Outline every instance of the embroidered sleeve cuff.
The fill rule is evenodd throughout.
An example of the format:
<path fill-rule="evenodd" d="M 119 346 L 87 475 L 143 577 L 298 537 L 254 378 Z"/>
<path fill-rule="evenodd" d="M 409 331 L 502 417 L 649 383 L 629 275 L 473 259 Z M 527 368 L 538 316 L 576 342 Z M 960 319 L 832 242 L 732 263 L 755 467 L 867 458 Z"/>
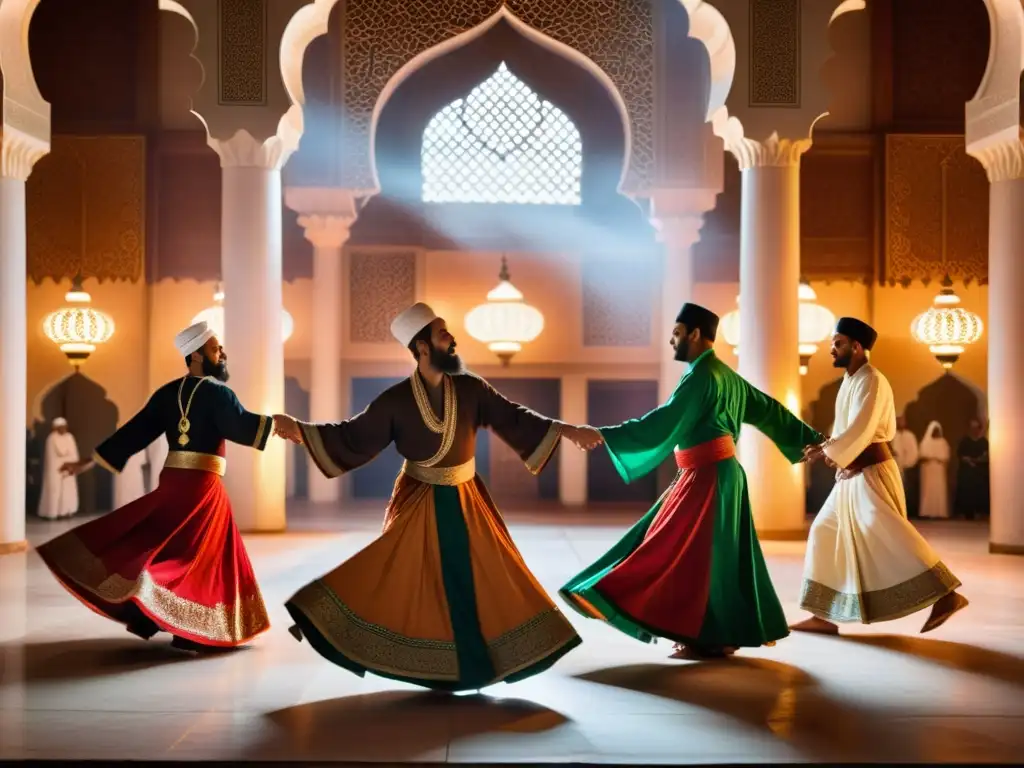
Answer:
<path fill-rule="evenodd" d="M 338 466 L 328 453 L 324 445 L 318 426 L 310 423 L 298 422 L 303 438 L 303 442 L 311 458 L 323 475 L 329 478 L 336 478 L 345 473 L 344 469 Z"/>
<path fill-rule="evenodd" d="M 557 422 L 553 422 L 537 447 L 525 461 L 526 466 L 532 474 L 537 475 L 544 469 L 557 447 L 562 434 L 562 425 Z"/>
<path fill-rule="evenodd" d="M 272 422 L 272 418 L 265 415 L 259 415 L 259 419 L 255 439 L 252 445 L 255 449 L 261 451 L 265 449 L 269 437 L 272 432 L 271 426 Z"/>
<path fill-rule="evenodd" d="M 112 464 L 102 457 L 98 451 L 95 450 L 91 458 L 95 463 L 114 475 L 120 474 L 120 470 L 113 467 Z"/>

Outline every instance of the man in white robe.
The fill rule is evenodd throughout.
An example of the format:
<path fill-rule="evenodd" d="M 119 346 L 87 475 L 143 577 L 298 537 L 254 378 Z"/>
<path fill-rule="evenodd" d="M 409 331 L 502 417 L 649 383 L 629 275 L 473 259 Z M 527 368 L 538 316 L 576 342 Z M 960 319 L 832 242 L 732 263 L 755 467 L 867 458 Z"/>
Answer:
<path fill-rule="evenodd" d="M 847 369 L 837 398 L 834 434 L 823 445 L 807 447 L 808 460 L 822 458 L 837 469 L 836 484 L 810 529 L 800 605 L 814 616 L 790 628 L 797 631 L 838 634 L 837 623 L 850 622 L 873 623 L 902 618 L 932 605 L 932 611 L 921 632 L 933 631 L 969 602 L 955 591 L 962 585 L 908 520 L 901 474 L 887 444 L 895 437 L 896 423 L 893 393 L 887 379 L 867 361 L 878 334 L 864 322 L 851 318 L 839 319 L 832 342 L 833 365 Z"/>
<path fill-rule="evenodd" d="M 46 440 L 43 458 L 43 484 L 37 513 L 43 519 L 54 519 L 71 516 L 78 511 L 79 501 L 77 477 L 62 470 L 65 464 L 77 462 L 79 458 L 77 444 L 73 435 L 68 430 L 65 418 L 59 417 L 52 422 L 52 429 Z"/>

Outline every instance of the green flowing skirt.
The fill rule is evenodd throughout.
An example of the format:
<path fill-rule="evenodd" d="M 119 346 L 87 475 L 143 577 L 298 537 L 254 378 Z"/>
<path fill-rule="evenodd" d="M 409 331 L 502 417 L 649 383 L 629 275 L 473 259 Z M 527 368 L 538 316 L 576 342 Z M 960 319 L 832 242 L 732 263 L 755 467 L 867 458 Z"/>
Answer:
<path fill-rule="evenodd" d="M 646 643 L 662 637 L 698 648 L 755 647 L 781 639 L 789 634 L 785 615 L 771 582 L 753 523 L 744 470 L 733 457 L 708 466 L 682 471 L 663 497 L 605 555 L 560 588 L 559 595 L 580 614 L 605 621 L 626 634 Z"/>

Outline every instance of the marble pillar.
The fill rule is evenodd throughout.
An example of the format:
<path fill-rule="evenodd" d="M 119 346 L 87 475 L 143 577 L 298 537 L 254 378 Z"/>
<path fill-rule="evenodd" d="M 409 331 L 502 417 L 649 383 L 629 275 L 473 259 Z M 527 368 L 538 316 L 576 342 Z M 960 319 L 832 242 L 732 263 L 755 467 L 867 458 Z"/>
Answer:
<path fill-rule="evenodd" d="M 774 136 L 763 142 L 744 139 L 740 144 L 727 147 L 737 158 L 741 172 L 740 287 L 740 330 L 739 371 L 751 384 L 784 404 L 795 414 L 800 415 L 799 330 L 798 292 L 800 271 L 799 175 L 801 155 L 810 148 L 811 141 L 780 139 Z M 740 457 L 747 475 L 753 512 L 759 536 L 763 538 L 801 538 L 805 533 L 805 479 L 802 465 L 793 466 L 766 437 L 753 428 L 741 432 Z"/>

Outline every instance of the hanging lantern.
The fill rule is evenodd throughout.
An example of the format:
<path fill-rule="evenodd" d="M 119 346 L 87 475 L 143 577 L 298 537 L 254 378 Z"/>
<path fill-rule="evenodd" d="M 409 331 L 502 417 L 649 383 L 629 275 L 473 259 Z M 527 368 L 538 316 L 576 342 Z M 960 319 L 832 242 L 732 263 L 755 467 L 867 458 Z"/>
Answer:
<path fill-rule="evenodd" d="M 464 322 L 468 333 L 475 339 L 486 344 L 490 350 L 498 356 L 504 366 L 509 365 L 511 358 L 522 349 L 522 345 L 536 339 L 544 329 L 544 317 L 540 311 L 524 302 L 524 295 L 511 284 L 506 259 L 503 254 L 498 286 L 487 293 L 487 303 L 479 305 L 466 314 Z"/>
<path fill-rule="evenodd" d="M 957 306 L 961 301 L 953 289 L 953 282 L 947 274 L 941 284 L 942 288 L 934 300 L 932 307 L 915 318 L 911 325 L 911 333 L 917 341 L 928 346 L 930 351 L 945 369 L 951 369 L 967 346 L 976 342 L 982 337 L 984 328 L 981 318 L 976 314 Z"/>
<path fill-rule="evenodd" d="M 817 294 L 806 281 L 802 280 L 798 288 L 799 316 L 798 349 L 800 360 L 800 375 L 807 375 L 810 358 L 818 351 L 818 345 L 830 337 L 836 324 L 836 319 L 832 312 L 817 303 Z M 740 314 L 738 308 L 723 317 L 720 325 L 726 342 L 732 346 L 734 354 L 739 356 L 740 336 Z"/>
<path fill-rule="evenodd" d="M 65 300 L 70 306 L 63 307 L 47 315 L 43 322 L 43 329 L 46 336 L 59 347 L 75 370 L 81 367 L 95 350 L 97 345 L 105 343 L 111 338 L 115 330 L 114 320 L 105 313 L 90 307 L 91 295 L 84 290 L 82 276 L 78 275 L 73 279 L 71 290 L 65 294 Z"/>
<path fill-rule="evenodd" d="M 214 295 L 214 305 L 206 308 L 193 317 L 191 323 L 206 322 L 223 345 L 225 343 L 224 328 L 225 327 L 223 301 L 225 296 L 222 286 L 218 282 Z M 286 342 L 292 335 L 294 331 L 294 320 L 288 311 L 282 307 L 281 325 L 282 333 L 282 342 Z"/>

